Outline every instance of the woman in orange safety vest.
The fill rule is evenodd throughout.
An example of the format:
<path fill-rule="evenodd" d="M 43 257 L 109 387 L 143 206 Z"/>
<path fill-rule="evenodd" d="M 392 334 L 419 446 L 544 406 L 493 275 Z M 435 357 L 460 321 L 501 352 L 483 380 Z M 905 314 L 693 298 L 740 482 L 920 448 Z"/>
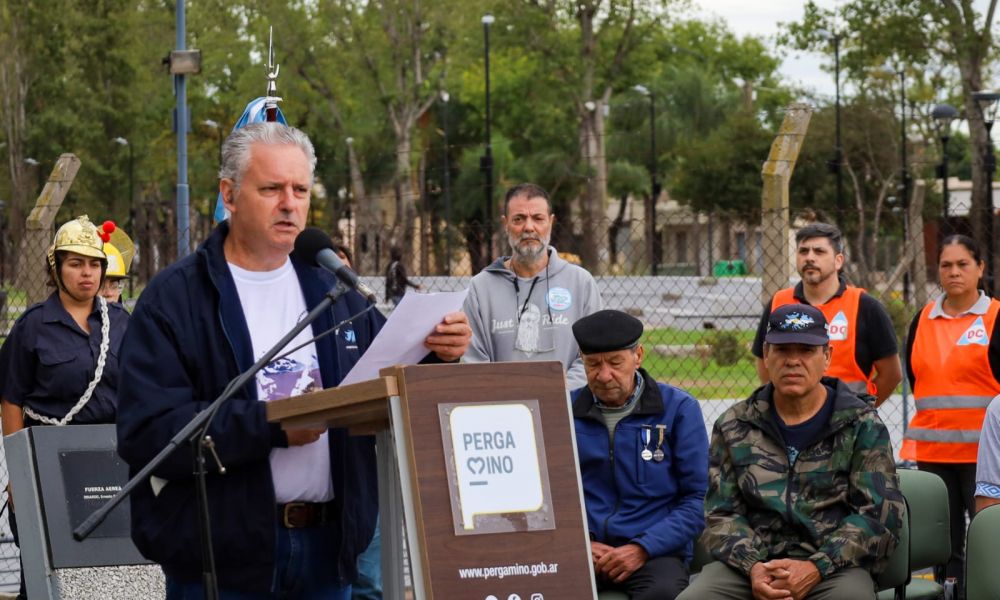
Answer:
<path fill-rule="evenodd" d="M 945 576 L 960 579 L 963 574 L 966 513 L 971 517 L 974 512 L 974 489 L 979 436 L 987 406 L 994 397 L 1000 394 L 1000 339 L 997 329 L 1000 301 L 990 298 L 979 288 L 986 266 L 977 244 L 965 235 L 952 235 L 942 241 L 938 259 L 939 281 L 943 291 L 936 299 L 926 305 L 914 319 L 908 336 L 905 361 L 917 411 L 906 432 L 900 454 L 901 458 L 917 461 L 918 468 L 939 475 L 948 487 L 951 516 L 952 555 Z"/>

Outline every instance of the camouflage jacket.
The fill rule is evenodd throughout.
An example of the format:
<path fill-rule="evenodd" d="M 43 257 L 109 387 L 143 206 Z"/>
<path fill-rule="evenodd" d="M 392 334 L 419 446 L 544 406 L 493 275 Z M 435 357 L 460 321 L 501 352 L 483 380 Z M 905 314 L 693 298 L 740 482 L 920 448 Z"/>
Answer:
<path fill-rule="evenodd" d="M 711 550 L 715 558 L 748 575 L 755 562 L 784 557 L 812 561 L 824 577 L 847 567 L 863 567 L 876 574 L 882 570 L 896 545 L 904 513 L 904 502 L 898 483 L 888 432 L 872 406 L 836 379 L 824 378 L 823 383 L 835 389 L 833 414 L 819 441 L 801 451 L 791 469 L 785 446 L 771 413 L 773 386 L 768 384 L 725 412 L 714 425 L 710 451 L 709 487 L 705 503 L 707 525 L 700 542 Z"/>

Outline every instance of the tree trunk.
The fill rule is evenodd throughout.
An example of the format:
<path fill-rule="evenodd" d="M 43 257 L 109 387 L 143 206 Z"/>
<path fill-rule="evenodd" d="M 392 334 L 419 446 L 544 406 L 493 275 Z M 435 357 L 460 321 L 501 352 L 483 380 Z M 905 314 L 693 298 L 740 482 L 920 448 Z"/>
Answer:
<path fill-rule="evenodd" d="M 368 198 L 359 160 L 353 143 L 347 143 L 351 190 L 355 219 L 355 230 L 353 234 L 353 247 L 354 268 L 358 273 L 373 274 L 374 263 L 372 245 L 376 232 L 380 225 L 380 215 L 375 202 Z"/>
<path fill-rule="evenodd" d="M 426 175 L 426 154 L 424 150 L 420 156 L 418 163 L 418 178 L 421 203 L 419 221 L 419 227 L 420 235 L 418 239 L 419 247 L 419 269 L 418 274 L 431 274 L 430 261 L 430 251 L 432 244 L 430 221 L 431 217 L 428 197 Z"/>
<path fill-rule="evenodd" d="M 617 213 L 609 228 L 608 233 L 609 262 L 610 270 L 616 271 L 619 264 L 617 237 L 624 224 L 624 217 L 628 201 L 628 194 L 623 194 L 619 199 L 619 208 Z"/>
<path fill-rule="evenodd" d="M 971 148 L 973 189 L 970 216 L 973 237 L 985 251 L 989 247 L 988 232 L 986 214 L 992 215 L 992 191 L 988 187 L 985 159 L 991 143 L 986 131 L 982 113 L 971 94 L 983 89 L 982 64 L 990 49 L 992 20 L 997 1 L 991 0 L 983 23 L 977 23 L 978 14 L 972 5 L 972 0 L 941 0 L 945 12 L 948 41 L 954 52 L 960 75 Z M 986 256 L 987 269 L 995 271 L 995 256 Z"/>
<path fill-rule="evenodd" d="M 867 236 L 867 218 L 865 212 L 865 200 L 863 191 L 856 172 L 848 161 L 844 161 L 844 167 L 850 177 L 854 194 L 855 204 L 857 215 L 857 233 L 855 241 L 856 259 L 853 263 L 856 268 L 856 277 L 854 283 L 860 287 L 870 287 L 869 277 L 871 272 L 869 260 L 869 246 Z"/>
<path fill-rule="evenodd" d="M 605 215 L 607 188 L 607 168 L 604 145 L 603 101 L 598 101 L 594 110 L 588 110 L 585 106 L 581 116 L 580 145 L 581 158 L 588 170 L 587 182 L 581 199 L 582 235 L 589 242 L 581 248 L 581 259 L 584 266 L 594 274 L 603 273 L 602 257 L 606 258 L 607 240 L 605 236 L 606 230 L 602 225 Z"/>
<path fill-rule="evenodd" d="M 403 253 L 404 261 L 411 261 L 413 256 L 416 220 L 417 214 L 415 196 L 413 188 L 411 162 L 411 144 L 412 126 L 404 126 L 396 130 L 396 161 L 394 186 L 397 194 L 396 203 L 396 215 L 391 238 L 393 244 L 398 244 Z"/>

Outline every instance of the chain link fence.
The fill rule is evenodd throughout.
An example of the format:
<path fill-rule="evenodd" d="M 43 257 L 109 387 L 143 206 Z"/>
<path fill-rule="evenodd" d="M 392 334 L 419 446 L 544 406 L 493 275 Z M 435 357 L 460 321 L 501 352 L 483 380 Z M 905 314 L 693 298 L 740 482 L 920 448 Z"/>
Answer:
<path fill-rule="evenodd" d="M 791 215 L 787 234 L 765 236 L 759 215 L 751 223 L 725 214 L 698 213 L 670 202 L 657 207 L 656 234 L 650 244 L 641 201 L 632 201 L 615 216 L 585 225 L 580 218 L 555 224 L 551 241 L 563 257 L 583 265 L 595 275 L 605 307 L 626 311 L 644 321 L 645 368 L 657 379 L 685 389 L 700 400 L 707 428 L 734 402 L 744 399 L 760 385 L 750 349 L 765 303 L 775 290 L 765 290 L 765 268 L 784 262 L 782 287 L 799 281 L 794 264 L 795 230 L 817 219 L 813 210 Z M 912 316 L 935 294 L 937 222 L 925 226 L 919 218 L 904 233 L 901 215 L 889 215 L 884 221 L 882 235 L 858 235 L 855 224 L 844 225 L 846 264 L 842 274 L 851 284 L 863 287 L 884 305 L 892 318 L 899 348 L 904 348 L 904 337 Z M 460 228 L 414 228 L 408 271 L 425 293 L 466 289 L 472 272 L 487 261 L 476 263 L 476 257 L 510 255 L 510 246 L 501 227 L 486 230 L 474 223 Z M 390 228 L 352 228 L 349 222 L 332 233 L 356 253 L 367 253 L 368 262 L 360 261 L 367 283 L 380 293 L 384 312 L 392 309 L 382 293 L 390 246 L 404 243 L 404 236 Z M 906 423 L 915 410 L 905 380 L 879 409 L 898 453 Z M 383 247 L 373 252 L 372 240 Z M 954 223 L 952 228 L 964 228 L 964 223 Z M 863 254 L 865 261 L 853 260 Z"/>
<path fill-rule="evenodd" d="M 774 222 L 753 210 L 746 219 L 727 214 L 697 212 L 667 200 L 659 202 L 654 210 L 642 199 L 615 200 L 603 219 L 587 219 L 559 210 L 551 241 L 565 259 L 582 265 L 595 275 L 605 306 L 626 311 L 644 321 L 645 366 L 655 378 L 688 390 L 700 400 L 707 428 L 733 403 L 747 397 L 759 384 L 749 348 L 770 290 L 765 290 L 765 270 L 783 273 L 785 285 L 797 281 L 794 266 L 794 231 L 817 217 L 811 210 L 790 215 L 787 232 L 764 231 L 759 224 Z M 425 216 L 398 228 L 359 222 L 359 215 L 318 219 L 325 222 L 333 237 L 348 248 L 354 267 L 380 295 L 380 309 L 392 310 L 384 295 L 384 277 L 393 245 L 402 249 L 406 268 L 425 293 L 466 289 L 472 275 L 496 257 L 511 253 L 502 226 L 484 227 L 480 224 L 448 225 L 439 217 Z M 923 222 L 917 210 L 907 225 L 900 213 L 888 213 L 875 226 L 854 216 L 842 220 L 848 259 L 843 274 L 852 284 L 863 286 L 886 306 L 894 322 L 900 348 L 911 317 L 934 294 L 938 221 Z M 25 230 L 16 241 L 6 237 L 0 262 L 0 332 L 5 338 L 16 319 L 33 303 L 42 300 L 54 289 L 46 285 L 44 255 L 53 232 Z M 147 281 L 176 257 L 178 244 L 172 208 L 163 199 L 137 205 L 130 235 L 136 240 L 137 253 L 124 294 L 125 305 L 131 307 Z M 913 406 L 904 382 L 880 409 L 897 451 Z M 5 512 L 0 519 L 0 589 L 13 589 L 18 583 L 17 558 Z M 207 218 L 194 214 L 189 240 L 192 250 L 211 232 Z M 947 230 L 963 232 L 968 224 L 961 216 L 950 221 Z M 6 466 L 0 461 L 0 480 L 7 481 Z M 62 214 L 55 222 L 59 225 L 74 215 Z M 655 224 L 643 217 L 654 213 Z"/>

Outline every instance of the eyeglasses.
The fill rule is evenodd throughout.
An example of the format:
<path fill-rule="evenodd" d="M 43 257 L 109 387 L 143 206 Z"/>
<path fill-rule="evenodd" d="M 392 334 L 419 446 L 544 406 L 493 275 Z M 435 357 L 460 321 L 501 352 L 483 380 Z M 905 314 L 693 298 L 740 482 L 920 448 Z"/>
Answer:
<path fill-rule="evenodd" d="M 110 289 L 116 289 L 120 290 L 124 288 L 125 283 L 124 279 L 106 279 L 105 285 Z"/>

